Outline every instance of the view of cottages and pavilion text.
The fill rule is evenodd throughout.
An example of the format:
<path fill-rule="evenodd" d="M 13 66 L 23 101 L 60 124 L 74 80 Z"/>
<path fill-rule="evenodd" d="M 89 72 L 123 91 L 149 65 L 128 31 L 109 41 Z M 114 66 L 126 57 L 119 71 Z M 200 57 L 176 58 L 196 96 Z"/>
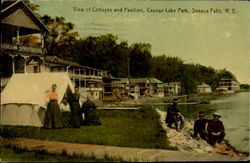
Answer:
<path fill-rule="evenodd" d="M 249 95 L 250 78 L 249 63 L 250 59 L 249 18 L 249 1 L 225 1 L 129 0 L 1 0 L 0 48 L 1 76 L 1 112 L 0 117 L 1 123 L 1 161 L 100 161 L 238 161 L 249 160 Z M 206 126 L 200 131 L 207 135 L 198 139 L 194 133 L 194 124 L 201 115 L 205 117 L 207 125 L 220 121 L 223 128 L 215 137 L 223 133 L 223 140 L 212 144 Z M 167 121 L 173 107 L 177 113 Z M 47 128 L 46 123 L 51 119 L 52 128 Z M 66 110 L 60 108 L 67 104 L 70 109 Z M 76 119 L 80 115 L 79 124 L 75 127 Z M 64 125 L 56 127 L 60 120 Z M 89 123 L 93 120 L 99 123 Z M 218 126 L 214 127 L 219 130 Z"/>

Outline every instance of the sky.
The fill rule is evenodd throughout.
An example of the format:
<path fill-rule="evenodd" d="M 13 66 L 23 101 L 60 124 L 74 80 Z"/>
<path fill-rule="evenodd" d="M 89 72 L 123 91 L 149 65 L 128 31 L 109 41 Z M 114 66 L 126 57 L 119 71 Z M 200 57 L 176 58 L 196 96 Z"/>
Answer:
<path fill-rule="evenodd" d="M 66 20 L 75 24 L 75 30 L 79 33 L 81 37 L 104 35 L 110 33 L 118 36 L 118 41 L 127 41 L 129 45 L 136 43 L 148 43 L 152 45 L 151 52 L 153 56 L 162 55 L 179 57 L 186 63 L 200 64 L 206 66 L 210 66 L 216 69 L 225 69 L 233 73 L 241 84 L 250 84 L 250 76 L 249 65 L 250 61 L 249 18 L 249 3 L 246 1 L 155 1 L 143 0 L 139 1 L 129 0 L 118 0 L 116 1 L 108 0 L 32 0 L 32 2 L 40 6 L 38 13 L 41 15 L 47 14 L 53 17 L 58 16 L 64 16 Z"/>

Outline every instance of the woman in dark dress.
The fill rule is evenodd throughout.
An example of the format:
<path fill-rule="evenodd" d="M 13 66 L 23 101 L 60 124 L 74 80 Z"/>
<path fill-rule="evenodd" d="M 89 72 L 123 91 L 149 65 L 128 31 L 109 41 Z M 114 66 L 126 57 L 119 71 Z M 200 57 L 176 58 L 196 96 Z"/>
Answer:
<path fill-rule="evenodd" d="M 58 103 L 58 95 L 56 91 L 57 85 L 55 84 L 52 85 L 52 90 L 47 96 L 47 97 L 49 100 L 45 114 L 45 118 L 44 127 L 47 128 L 61 128 L 65 127 L 64 124 L 62 116 Z"/>
<path fill-rule="evenodd" d="M 80 105 L 79 101 L 80 99 L 79 88 L 77 87 L 75 87 L 75 93 L 73 93 L 70 99 L 71 107 L 70 105 L 71 113 L 71 121 L 72 127 L 77 128 L 79 128 L 81 126 L 82 120 L 82 115 L 80 109 Z"/>
<path fill-rule="evenodd" d="M 95 103 L 91 101 L 89 97 L 87 97 L 87 101 L 83 103 L 82 107 L 81 112 L 85 114 L 84 124 L 83 122 L 83 124 L 87 126 L 94 125 L 101 125 L 101 121 L 100 121 L 99 117 L 96 112 L 96 108 Z"/>

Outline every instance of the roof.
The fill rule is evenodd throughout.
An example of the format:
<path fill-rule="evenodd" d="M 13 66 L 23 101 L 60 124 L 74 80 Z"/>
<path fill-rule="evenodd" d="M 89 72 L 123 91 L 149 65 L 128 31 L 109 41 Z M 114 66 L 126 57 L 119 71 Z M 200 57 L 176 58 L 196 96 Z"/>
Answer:
<path fill-rule="evenodd" d="M 150 83 L 155 84 L 159 84 L 163 83 L 163 82 L 155 78 L 149 78 L 150 82 Z"/>
<path fill-rule="evenodd" d="M 182 83 L 180 82 L 169 82 L 169 85 L 180 85 Z"/>
<path fill-rule="evenodd" d="M 203 82 L 202 84 L 197 86 L 197 88 L 210 88 L 212 87 L 207 84 Z"/>
<path fill-rule="evenodd" d="M 112 76 L 112 75 L 107 72 L 109 71 L 103 71 L 103 77 L 104 79 L 113 80 L 119 80 L 119 78 L 116 78 Z"/>
<path fill-rule="evenodd" d="M 93 70 L 102 71 L 102 70 L 86 66 L 83 66 L 78 63 L 70 61 L 65 60 L 57 57 L 58 56 L 45 56 L 44 58 L 46 62 L 55 64 L 68 65 L 75 66 L 81 68 L 91 69 Z"/>
<path fill-rule="evenodd" d="M 171 85 L 167 84 L 169 83 L 160 83 L 159 85 L 162 87 L 169 88 L 173 88 L 175 86 Z"/>
<path fill-rule="evenodd" d="M 40 29 L 41 30 L 45 32 L 48 32 L 49 30 L 43 23 L 29 7 L 21 0 L 16 0 L 18 1 L 3 1 L 2 8 L 0 16 L 1 21 L 4 17 L 5 18 L 13 13 L 19 9 L 22 9 L 34 22 Z"/>
<path fill-rule="evenodd" d="M 150 82 L 148 78 L 134 78 L 130 79 L 130 82 L 134 84 L 135 83 L 149 83 Z"/>
<path fill-rule="evenodd" d="M 29 104 L 35 104 L 40 106 L 46 108 L 46 102 L 45 98 L 46 94 L 46 91 L 51 90 L 52 83 L 57 85 L 58 101 L 61 102 L 66 91 L 68 87 L 69 87 L 72 93 L 74 89 L 73 84 L 69 78 L 67 73 L 63 72 L 65 73 L 39 73 L 17 74 L 13 74 L 8 83 L 4 89 L 1 95 L 2 96 L 1 103 L 2 104 L 10 104 L 14 103 Z"/>
<path fill-rule="evenodd" d="M 119 80 L 112 81 L 112 84 L 128 84 L 129 82 L 128 78 L 119 78 Z"/>
<path fill-rule="evenodd" d="M 75 62 L 68 61 L 57 57 L 58 56 L 45 56 L 44 58 L 46 62 L 53 63 L 57 64 L 70 65 L 80 66 L 81 65 Z"/>
<path fill-rule="evenodd" d="M 158 84 L 163 83 L 163 82 L 155 78 L 134 78 L 130 79 L 131 83 L 143 83 Z"/>

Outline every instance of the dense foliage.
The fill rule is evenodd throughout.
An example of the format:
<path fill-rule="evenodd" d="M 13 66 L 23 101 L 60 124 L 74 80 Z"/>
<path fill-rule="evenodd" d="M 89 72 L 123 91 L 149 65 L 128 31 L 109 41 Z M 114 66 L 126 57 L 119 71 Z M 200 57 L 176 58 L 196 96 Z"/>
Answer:
<path fill-rule="evenodd" d="M 212 86 L 213 91 L 218 85 L 219 80 L 223 77 L 235 78 L 233 74 L 225 69 L 221 70 L 216 70 L 212 67 L 208 67 L 198 64 L 185 64 L 180 58 L 171 56 L 161 55 L 156 56 L 151 54 L 151 45 L 147 43 L 136 43 L 129 46 L 127 42 L 118 42 L 118 37 L 111 34 L 109 34 L 98 36 L 90 36 L 82 39 L 74 29 L 74 23 L 66 22 L 64 17 L 57 17 L 53 18 L 47 15 L 43 16 L 40 16 L 45 25 L 49 28 L 50 32 L 45 34 L 45 51 L 46 55 L 55 55 L 64 59 L 77 62 L 83 65 L 106 70 L 112 75 L 116 77 L 127 77 L 129 76 L 133 78 L 140 77 L 154 77 L 164 82 L 178 81 L 182 83 L 183 93 L 192 93 L 196 91 L 196 86 L 204 82 Z M 30 3 L 31 7 L 37 10 L 38 6 L 35 6 Z"/>
<path fill-rule="evenodd" d="M 112 75 L 116 77 L 127 77 L 129 76 L 133 78 L 142 77 L 154 77 L 164 82 L 178 81 L 182 83 L 183 93 L 192 93 L 196 91 L 196 86 L 204 82 L 212 86 L 214 90 L 218 85 L 219 80 L 223 77 L 234 77 L 234 75 L 225 69 L 221 70 L 216 70 L 212 67 L 208 67 L 198 64 L 185 64 L 180 58 L 165 55 L 153 56 L 151 53 L 151 45 L 146 43 L 137 43 L 129 46 L 126 42 L 118 42 L 118 37 L 111 34 L 105 34 L 107 35 L 95 36 L 90 36 L 86 38 L 76 39 L 71 43 L 66 42 L 62 43 L 56 43 L 56 40 L 52 41 L 50 36 L 49 42 L 45 43 L 47 55 L 55 55 L 68 60 L 77 62 L 83 65 L 106 70 Z M 72 38 L 72 35 L 68 36 Z M 64 40 L 70 40 L 69 38 Z"/>

